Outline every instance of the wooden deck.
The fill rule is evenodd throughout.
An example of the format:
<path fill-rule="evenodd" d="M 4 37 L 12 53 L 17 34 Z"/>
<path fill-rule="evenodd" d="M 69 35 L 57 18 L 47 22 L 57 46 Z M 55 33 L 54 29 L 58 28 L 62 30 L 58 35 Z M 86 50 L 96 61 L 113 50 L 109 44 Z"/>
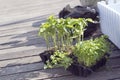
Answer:
<path fill-rule="evenodd" d="M 44 40 L 41 38 L 37 36 L 38 31 L 39 29 L 39 25 L 46 20 L 47 17 L 52 14 L 57 15 L 60 10 L 68 4 L 72 5 L 70 6 L 75 6 L 80 4 L 79 0 L 0 0 L 0 80 L 120 80 L 120 50 L 114 47 L 110 48 L 112 49 L 112 53 L 110 59 L 107 64 L 106 67 L 102 68 L 88 77 L 86 78 L 78 77 L 73 75 L 67 71 L 66 71 L 62 68 L 57 68 L 44 70 L 43 68 L 43 64 L 38 54 L 42 52 L 46 49 Z"/>

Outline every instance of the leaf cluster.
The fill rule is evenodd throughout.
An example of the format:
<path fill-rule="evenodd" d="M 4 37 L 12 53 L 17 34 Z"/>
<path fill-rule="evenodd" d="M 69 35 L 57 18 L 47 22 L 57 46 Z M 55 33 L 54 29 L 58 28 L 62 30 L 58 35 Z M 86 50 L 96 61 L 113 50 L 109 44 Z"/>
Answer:
<path fill-rule="evenodd" d="M 105 54 L 109 52 L 109 45 L 110 45 L 106 40 L 106 36 L 102 36 L 100 37 L 93 40 L 94 39 L 92 39 L 84 41 L 81 42 L 76 44 L 73 50 L 74 54 L 78 59 L 78 62 L 83 65 L 89 67 L 96 64 L 96 62 L 100 60 L 104 55 L 105 57 Z"/>
<path fill-rule="evenodd" d="M 55 16 L 50 16 L 47 21 L 40 26 L 39 35 L 40 36 L 44 37 L 45 40 L 47 45 L 47 49 L 49 50 L 51 46 L 50 45 L 51 42 L 53 42 L 54 48 L 57 50 L 64 51 L 62 50 L 66 50 L 70 47 L 68 46 L 72 46 L 73 38 L 76 38 L 78 43 L 79 42 L 82 40 L 83 40 L 83 35 L 86 25 L 87 27 L 87 22 L 90 21 L 90 22 L 93 20 L 89 19 L 82 18 L 74 19 L 69 18 L 65 19 L 61 18 L 60 19 L 53 17 Z"/>
<path fill-rule="evenodd" d="M 58 49 L 56 52 L 54 52 L 53 56 L 52 54 L 50 58 L 51 60 L 50 61 L 48 60 L 46 65 L 44 67 L 45 69 L 48 68 L 60 67 L 64 67 L 66 69 L 71 65 L 72 61 L 72 60 L 68 55 L 67 53 L 62 51 L 61 53 Z"/>

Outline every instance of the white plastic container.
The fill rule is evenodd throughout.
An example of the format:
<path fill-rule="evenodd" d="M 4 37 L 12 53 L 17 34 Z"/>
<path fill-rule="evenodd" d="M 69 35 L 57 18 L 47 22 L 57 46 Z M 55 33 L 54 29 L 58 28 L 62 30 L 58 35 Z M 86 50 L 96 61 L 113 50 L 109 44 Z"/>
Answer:
<path fill-rule="evenodd" d="M 104 34 L 108 35 L 110 40 L 120 49 L 120 1 L 119 1 L 116 3 L 112 3 L 112 2 L 107 5 L 106 5 L 104 1 L 101 1 L 100 3 L 99 1 L 97 5 L 99 10 L 100 16 L 100 21 L 101 29 Z"/>

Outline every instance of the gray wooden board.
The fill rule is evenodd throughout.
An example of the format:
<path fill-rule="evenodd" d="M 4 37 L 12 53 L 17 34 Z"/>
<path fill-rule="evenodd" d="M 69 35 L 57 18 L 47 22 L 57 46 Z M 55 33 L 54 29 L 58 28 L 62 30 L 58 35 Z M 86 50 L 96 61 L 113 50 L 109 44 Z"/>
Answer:
<path fill-rule="evenodd" d="M 25 27 L 27 26 L 23 26 L 23 27 L 9 30 L 4 31 L 0 31 L 1 36 L 11 35 L 18 34 L 22 33 L 20 34 L 25 33 L 32 31 L 33 29 L 33 31 L 35 30 L 39 30 L 40 29 L 33 27 L 29 26 Z"/>
<path fill-rule="evenodd" d="M 2 13 L 0 14 L 5 15 L 6 11 L 12 11 L 8 14 L 12 14 L 14 12 L 21 12 L 22 13 L 25 12 L 24 13 L 30 10 L 37 9 L 35 8 L 44 10 L 48 9 L 51 9 L 49 5 L 50 3 L 53 10 L 56 6 L 57 7 L 59 8 L 61 7 L 56 5 L 56 4 L 60 5 L 64 5 L 64 3 L 69 3 L 72 4 L 70 3 L 74 4 L 75 3 L 71 3 L 74 1 L 66 0 L 65 0 L 63 4 L 63 0 L 57 0 L 55 1 L 48 1 L 50 2 L 46 1 L 43 1 L 39 3 L 33 4 L 32 3 L 24 6 L 23 5 L 21 6 L 16 7 L 14 6 L 15 7 L 7 10 L 4 9 Z M 35 0 L 37 1 L 39 1 L 37 0 Z M 23 11 L 21 11 L 22 9 Z M 39 0 L 40 1 L 42 0 Z M 68 2 L 68 1 L 69 1 L 70 2 Z M 52 4 L 51 5 L 51 3 L 52 3 Z M 45 7 L 45 5 L 46 5 L 46 6 Z M 39 6 L 39 7 L 38 8 L 38 6 Z M 3 12 L 4 12 L 4 13 L 3 14 Z M 14 15 L 15 15 L 15 14 L 14 13 Z M 19 13 L 19 14 L 20 14 L 20 13 Z"/>
<path fill-rule="evenodd" d="M 0 66 L 2 67 L 6 67 L 11 66 L 21 65 L 31 63 L 37 62 L 41 60 L 39 58 L 41 57 L 37 56 L 39 57 L 35 56 L 33 57 L 32 55 L 32 57 L 28 57 L 15 59 L 11 60 L 1 61 L 1 63 L 0 64 L 4 66 Z M 120 64 L 118 64 L 120 60 L 120 58 L 113 58 L 107 62 L 107 66 L 109 67 L 113 67 L 118 66 L 120 67 Z M 115 52 L 116 52 L 116 51 L 115 50 Z M 29 53 L 29 52 L 28 51 L 28 53 Z M 32 60 L 32 61 L 31 62 L 31 60 Z M 14 63 L 15 63 L 15 64 L 14 65 Z M 23 64 L 21 64 L 21 63 L 22 63 Z M 8 66 L 6 66 L 6 65 L 7 65 Z"/>
<path fill-rule="evenodd" d="M 39 56 L 31 56 L 33 57 L 28 57 L 17 59 L 9 60 L 1 61 L 0 63 L 2 68 L 0 70 L 0 76 L 7 75 L 9 75 L 17 73 L 29 71 L 43 69 L 43 63 L 40 63 L 41 61 Z M 110 70 L 118 68 L 119 70 L 120 66 L 120 62 L 119 64 L 120 58 L 116 58 L 118 59 L 110 59 L 107 63 L 106 68 L 104 68 L 102 69 L 102 67 L 100 70 L 97 71 L 101 71 L 101 69 L 104 70 L 102 71 L 106 70 Z M 42 66 L 37 66 L 40 65 Z M 31 69 L 28 69 L 29 68 Z"/>
<path fill-rule="evenodd" d="M 25 4 L 19 5 L 19 4 L 18 2 L 20 2 L 20 1 L 21 0 L 17 0 L 19 1 L 17 2 L 18 4 L 18 5 L 16 4 L 15 5 L 16 2 L 16 0 L 15 3 L 14 2 L 12 3 L 10 2 L 14 1 L 14 0 L 10 0 L 9 3 L 13 6 L 7 5 L 3 3 L 5 5 L 1 5 L 4 7 L 9 6 L 11 7 L 5 8 L 2 9 L 2 7 L 0 11 L 2 11 L 2 13 L 0 13 L 5 15 L 6 11 L 12 11 L 8 14 L 11 14 L 13 12 L 17 12 L 18 11 L 23 12 L 20 10 L 26 11 L 32 8 L 33 10 L 34 7 L 42 9 L 44 8 L 42 7 L 44 7 L 45 10 L 47 7 L 50 7 L 48 6 L 42 6 L 44 5 L 48 5 L 52 3 L 53 4 L 60 2 L 59 3 L 64 2 L 60 0 L 53 1 L 49 1 L 37 0 L 33 2 L 32 0 L 30 4 L 30 1 L 29 4 L 23 5 Z M 23 3 L 27 1 L 23 1 L 20 3 Z M 4 2 L 5 2 L 5 1 L 4 0 Z M 7 3 L 7 2 L 6 1 L 6 3 Z M 16 8 L 16 6 L 17 6 L 17 7 Z M 38 6 L 39 6 L 40 7 L 38 7 Z M 58 7 L 59 7 L 59 6 L 58 5 Z"/>
<path fill-rule="evenodd" d="M 38 55 L 46 50 L 46 48 L 35 48 L 37 49 L 33 49 L 21 51 L 9 53 L 9 52 L 5 54 L 0 54 L 0 61 L 7 60 L 15 59 L 20 58 L 32 56 Z"/>
<path fill-rule="evenodd" d="M 34 80 L 47 78 L 54 77 L 58 77 L 72 74 L 70 73 L 69 72 L 64 70 L 63 68 L 58 68 L 56 69 L 52 69 L 40 70 L 28 72 L 22 73 L 18 73 L 13 75 L 3 76 L 0 77 L 0 80 Z"/>
<path fill-rule="evenodd" d="M 19 65 L 28 64 L 37 62 L 41 62 L 41 60 L 40 56 L 30 56 L 32 57 L 27 57 L 15 59 L 10 60 L 0 61 L 0 67 L 7 67 Z"/>
<path fill-rule="evenodd" d="M 39 70 L 43 69 L 44 64 L 42 62 L 38 62 L 38 63 L 27 64 L 25 65 L 21 65 L 9 67 L 0 68 L 0 76 L 11 75 L 13 75 L 19 73 L 31 71 Z"/>
<path fill-rule="evenodd" d="M 111 52 L 110 57 L 111 58 L 113 58 L 120 57 L 120 50 L 115 50 Z"/>
<path fill-rule="evenodd" d="M 25 33 L 17 34 L 12 35 L 2 36 L 0 40 L 0 45 L 1 45 L 5 43 L 16 41 L 22 41 L 30 39 L 39 38 L 41 37 L 38 37 L 38 30 L 31 30 L 33 31 L 29 31 Z"/>
<path fill-rule="evenodd" d="M 11 74 L 12 75 L 2 76 L 0 78 L 2 80 L 36 80 L 40 79 L 44 80 L 42 79 L 49 80 L 106 80 L 115 78 L 119 77 L 120 73 L 120 68 L 110 70 L 106 70 L 104 69 L 100 71 L 92 73 L 91 75 L 85 78 L 81 77 L 78 77 L 71 75 L 72 74 L 68 72 L 61 68 L 56 68 L 58 69 L 53 69 L 41 70 L 33 71 L 29 72 L 17 73 L 13 75 Z"/>
<path fill-rule="evenodd" d="M 4 43 L 0 44 L 0 50 L 2 50 L 12 48 L 22 47 L 23 45 L 23 47 L 26 46 L 34 45 L 35 46 L 39 47 L 43 46 L 41 47 L 46 47 L 45 42 L 43 39 L 39 38 L 29 39 L 28 37 L 28 39 L 23 41 L 22 39 L 22 41 L 20 40 L 17 41 L 17 40 Z M 2 53 L 2 52 L 1 51 L 1 53 Z"/>
<path fill-rule="evenodd" d="M 28 45 L 30 46 L 25 46 L 14 48 L 7 49 L 1 50 L 0 51 L 1 51 L 0 54 L 12 53 L 17 52 L 15 53 L 22 51 L 33 49 L 34 49 L 38 48 L 38 47 L 33 45 Z M 40 46 L 42 47 L 39 46 L 39 48 L 44 48 L 46 47 Z"/>
<path fill-rule="evenodd" d="M 20 65 L 20 63 L 23 64 L 22 62 L 24 61 L 24 64 L 29 63 L 31 63 L 31 60 L 29 59 L 33 59 L 32 61 L 34 62 L 35 59 L 36 62 L 40 60 L 39 58 L 41 57 L 37 56 L 46 49 L 45 48 L 41 48 L 40 50 L 39 48 L 35 50 L 34 49 L 29 51 L 28 50 L 26 51 L 23 50 L 23 53 L 21 50 L 19 53 L 19 50 L 17 54 L 17 52 L 5 54 L 0 54 L 1 59 L 0 63 L 1 65 L 0 66 L 2 67 L 12 64 L 12 66 L 14 62 L 15 65 L 19 63 Z M 120 59 L 120 58 L 113 58 L 113 60 L 112 58 L 108 64 L 110 64 L 112 66 L 114 64 L 116 64 L 117 66 L 117 63 Z M 115 52 L 117 52 L 116 50 Z M 111 64 L 112 62 L 113 64 Z M 114 51 L 113 52 L 114 54 Z"/>
<path fill-rule="evenodd" d="M 25 6 L 18 6 L 18 8 L 15 7 L 16 4 L 15 3 L 11 3 L 13 0 L 9 0 L 12 1 L 9 3 L 11 4 L 5 5 L 7 6 L 1 5 L 4 7 L 9 6 L 14 8 L 10 8 L 7 10 L 5 10 L 1 8 L 3 11 L 2 11 L 3 13 L 1 15 L 1 19 L 3 19 L 1 22 L 0 20 L 1 24 L 2 24 L 6 22 L 7 23 L 12 22 L 18 20 L 20 20 L 24 18 L 24 19 L 26 18 L 35 17 L 36 15 L 40 15 L 48 13 L 49 13 L 53 14 L 52 13 L 56 14 L 63 8 L 60 6 L 64 6 L 63 7 L 67 5 L 67 4 L 71 4 L 73 7 L 73 5 L 77 5 L 79 4 L 79 0 L 73 0 L 75 1 L 67 0 L 62 0 L 50 1 L 46 0 L 48 1 L 39 0 L 39 1 L 37 0 L 38 2 L 35 1 L 36 3 L 32 5 L 32 0 L 31 3 L 28 4 L 28 7 L 27 5 Z M 24 3 L 23 1 L 19 1 L 22 3 L 22 2 Z M 5 2 L 3 0 L 1 1 Z M 9 13 L 9 14 L 6 13 L 10 12 Z M 15 8 L 17 9 L 12 9 Z"/>
<path fill-rule="evenodd" d="M 48 14 L 40 15 L 40 16 L 32 17 L 32 18 L 23 19 L 18 21 L 12 22 L 11 23 L 7 23 L 2 25 L 1 23 L 0 27 L 2 27 L 0 28 L 0 31 L 6 31 L 6 30 L 14 29 L 14 28 L 19 28 L 27 25 L 27 26 L 32 26 L 33 25 L 33 27 L 37 27 L 35 26 L 36 24 L 34 24 L 39 22 L 39 24 L 42 23 L 43 21 L 46 21 L 47 18 L 49 15 L 52 15 L 48 13 Z M 55 15 L 56 16 L 56 15 Z M 37 24 L 38 25 L 38 24 Z M 38 27 L 38 26 L 37 26 Z"/>
<path fill-rule="evenodd" d="M 49 3 L 49 4 L 53 4 L 52 3 L 60 1 L 61 0 L 59 0 L 53 1 L 55 0 L 51 1 L 47 0 L 46 1 L 42 0 L 37 0 L 35 1 L 31 0 L 27 1 L 21 0 L 15 1 L 17 0 L 11 0 L 7 1 L 9 0 L 3 0 L 5 1 L 1 0 L 0 1 L 2 4 L 0 6 L 1 7 L 0 11 L 13 10 L 14 10 L 22 8 L 29 7 L 37 4 L 41 5 L 45 5 Z M 17 7 L 16 8 L 16 6 L 17 6 Z M 21 10 L 22 10 L 23 9 L 21 9 Z"/>
<path fill-rule="evenodd" d="M 18 58 L 30 56 L 34 55 L 38 55 L 45 50 L 46 50 L 46 47 L 36 47 L 35 49 L 31 49 L 31 48 L 27 50 L 20 51 L 14 52 L 10 52 L 4 53 L 2 54 L 1 52 L 0 57 L 0 61 L 10 59 Z M 115 58 L 120 56 L 119 52 L 120 54 L 120 51 L 118 50 L 116 51 L 112 51 L 111 55 L 110 53 L 110 58 Z M 18 49 L 20 49 L 19 46 Z M 14 48 L 13 49 L 14 51 Z M 15 47 L 15 49 L 16 49 L 16 48 Z"/>
<path fill-rule="evenodd" d="M 114 59 L 110 59 L 108 60 L 106 65 L 110 68 L 113 68 L 120 67 L 120 58 L 116 58 Z"/>
<path fill-rule="evenodd" d="M 48 79 L 44 79 L 44 80 L 120 80 L 120 69 L 109 70 L 109 71 L 108 70 L 100 71 L 99 72 L 95 72 L 89 76 L 84 78 L 84 77 L 80 77 L 80 76 L 69 75 L 69 76 L 62 76 L 62 77 L 57 77 L 57 78 L 48 78 Z M 115 79 L 116 78 L 116 79 Z M 118 78 L 118 79 L 117 79 Z"/>

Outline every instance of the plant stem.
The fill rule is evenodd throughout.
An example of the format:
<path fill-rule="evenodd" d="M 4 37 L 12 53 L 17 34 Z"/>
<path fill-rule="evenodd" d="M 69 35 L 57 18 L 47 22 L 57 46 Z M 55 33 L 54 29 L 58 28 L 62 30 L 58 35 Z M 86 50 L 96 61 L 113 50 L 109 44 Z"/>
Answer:
<path fill-rule="evenodd" d="M 47 44 L 47 50 L 49 50 L 49 43 L 47 37 L 45 35 L 46 46 Z"/>

